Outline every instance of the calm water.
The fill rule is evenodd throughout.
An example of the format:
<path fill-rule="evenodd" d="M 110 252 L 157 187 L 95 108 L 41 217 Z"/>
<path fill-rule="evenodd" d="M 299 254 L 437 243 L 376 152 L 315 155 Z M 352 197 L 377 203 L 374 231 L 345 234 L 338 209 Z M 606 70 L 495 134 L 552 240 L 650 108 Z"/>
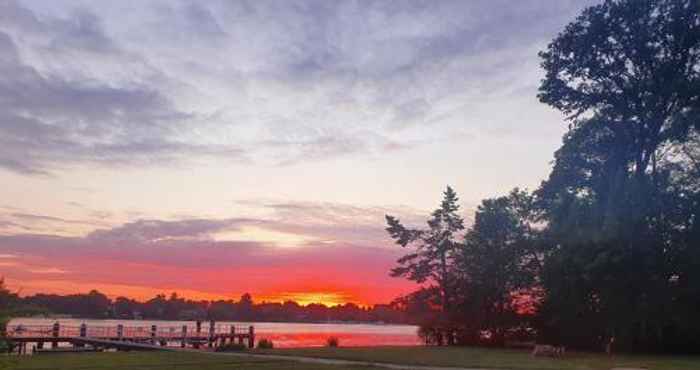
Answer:
<path fill-rule="evenodd" d="M 417 335 L 417 327 L 409 325 L 355 324 L 334 324 L 245 322 L 217 322 L 217 325 L 255 326 L 257 340 L 264 338 L 271 339 L 277 348 L 292 347 L 307 347 L 324 346 L 328 337 L 334 336 L 340 339 L 340 346 L 375 346 L 386 345 L 409 346 L 422 344 Z M 133 326 L 147 327 L 151 325 L 166 327 L 180 327 L 184 325 L 193 326 L 194 322 L 180 321 L 117 320 L 46 319 L 32 318 L 13 319 L 8 325 L 8 329 L 20 325 L 36 325 L 49 326 L 57 321 L 62 325 L 77 327 L 84 323 L 88 326 L 107 326 L 116 327 L 119 323 L 126 327 Z M 208 329 L 209 322 L 202 322 L 203 331 Z"/>

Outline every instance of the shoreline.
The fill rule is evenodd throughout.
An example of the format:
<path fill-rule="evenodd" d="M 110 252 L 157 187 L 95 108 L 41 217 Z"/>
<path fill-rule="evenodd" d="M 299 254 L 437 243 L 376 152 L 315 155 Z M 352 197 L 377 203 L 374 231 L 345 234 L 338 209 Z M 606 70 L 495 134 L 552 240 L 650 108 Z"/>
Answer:
<path fill-rule="evenodd" d="M 368 322 L 346 321 L 265 321 L 217 320 L 213 320 L 218 323 L 267 324 L 306 324 L 329 325 L 363 325 L 386 326 L 397 326 L 418 327 L 418 324 L 391 323 L 389 322 Z M 169 319 L 133 319 L 111 318 L 94 318 L 63 316 L 21 316 L 19 317 L 10 317 L 8 323 L 17 320 L 27 319 L 34 320 L 57 320 L 96 321 L 131 321 L 154 322 L 195 322 L 200 321 L 204 323 L 211 321 L 207 319 L 195 320 Z"/>

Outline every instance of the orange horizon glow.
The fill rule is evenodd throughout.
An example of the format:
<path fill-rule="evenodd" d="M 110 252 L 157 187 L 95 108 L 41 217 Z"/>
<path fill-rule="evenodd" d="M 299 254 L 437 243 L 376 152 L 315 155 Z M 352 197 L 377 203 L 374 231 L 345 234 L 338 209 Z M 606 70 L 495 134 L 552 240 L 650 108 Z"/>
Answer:
<path fill-rule="evenodd" d="M 372 306 L 366 303 L 358 301 L 347 294 L 339 292 L 322 292 L 314 291 L 312 292 L 284 292 L 262 297 L 261 302 L 278 303 L 283 303 L 287 301 L 292 301 L 302 306 L 306 306 L 312 304 L 322 304 L 328 307 L 343 305 L 349 303 L 355 304 L 359 306 Z M 253 297 L 254 301 L 258 301 L 255 297 Z"/>
<path fill-rule="evenodd" d="M 171 289 L 115 284 L 95 284 L 61 280 L 37 280 L 21 282 L 15 279 L 5 278 L 5 284 L 9 289 L 24 297 L 39 294 L 56 294 L 61 295 L 86 294 L 93 290 L 97 291 L 112 299 L 124 297 L 142 302 L 147 301 L 159 295 L 165 295 L 168 299 L 173 293 L 182 298 L 195 301 L 208 300 L 206 301 L 228 300 L 239 301 L 241 296 L 247 292 L 223 294 L 203 291 L 175 288 Z M 381 302 L 367 302 L 350 293 L 341 291 L 323 291 L 311 290 L 310 291 L 276 292 L 257 295 L 250 293 L 254 303 L 284 303 L 290 301 L 294 302 L 301 306 L 307 306 L 313 304 L 320 304 L 330 307 L 348 304 L 354 304 L 361 307 L 370 307 L 376 304 L 387 304 L 391 301 Z"/>
<path fill-rule="evenodd" d="M 160 294 L 168 296 L 175 292 L 178 296 L 192 300 L 228 300 L 239 301 L 242 294 L 249 293 L 255 302 L 283 303 L 290 300 L 304 306 L 315 303 L 331 306 L 343 305 L 349 303 L 364 307 L 387 303 L 416 289 L 416 284 L 407 280 L 390 277 L 388 273 L 403 251 L 395 249 L 366 248 L 347 245 L 319 246 L 308 246 L 296 248 L 251 248 L 211 245 L 196 245 L 159 242 L 161 245 L 122 245 L 111 248 L 73 240 L 74 248 L 62 248 L 60 253 L 48 249 L 46 253 L 26 254 L 16 250 L 0 251 L 4 253 L 0 261 L 8 287 L 24 296 L 42 293 L 64 295 L 89 292 L 94 289 L 113 299 L 122 296 L 141 301 L 147 301 Z M 358 261 L 359 266 L 347 261 Z"/>

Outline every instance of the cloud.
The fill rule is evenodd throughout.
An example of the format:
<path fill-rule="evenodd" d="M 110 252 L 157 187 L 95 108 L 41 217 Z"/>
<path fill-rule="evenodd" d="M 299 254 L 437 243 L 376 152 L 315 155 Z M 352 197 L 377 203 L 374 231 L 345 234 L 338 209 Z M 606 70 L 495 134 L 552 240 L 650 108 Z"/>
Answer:
<path fill-rule="evenodd" d="M 311 236 L 318 243 L 338 242 L 340 244 L 349 244 L 361 246 L 383 248 L 394 244 L 385 233 L 385 214 L 398 215 L 407 225 L 423 226 L 425 218 L 429 213 L 407 207 L 394 206 L 390 207 L 365 207 L 346 204 L 326 202 L 302 202 L 263 200 L 245 200 L 237 203 L 247 206 L 266 210 L 271 212 L 262 226 L 269 229 L 281 232 Z"/>
<path fill-rule="evenodd" d="M 0 212 L 0 233 L 6 235 L 15 235 L 25 233 L 36 233 L 58 235 L 80 235 L 81 231 L 90 230 L 99 227 L 104 227 L 107 225 L 104 220 L 94 218 L 82 219 L 72 219 L 27 212 L 16 210 L 17 211 L 6 213 Z"/>
<path fill-rule="evenodd" d="M 56 70 L 48 66 L 37 67 L 31 64 L 32 55 L 60 60 L 67 54 L 69 58 L 93 58 L 98 55 L 102 58 L 128 59 L 129 55 L 119 49 L 103 31 L 96 15 L 87 11 L 76 12 L 67 20 L 55 19 L 42 23 L 27 10 L 19 7 L 13 2 L 4 2 L 1 10 L 18 15 L 18 20 L 7 16 L 0 19 L 0 121 L 0 167 L 24 174 L 47 174 L 56 167 L 84 163 L 95 163 L 107 166 L 135 166 L 160 165 L 183 160 L 188 155 L 222 155 L 235 158 L 242 152 L 231 146 L 202 145 L 178 138 L 179 130 L 193 116 L 180 110 L 158 88 L 134 81 L 120 82 L 87 75 L 74 75 L 69 71 Z M 33 41 L 23 43 L 23 51 L 16 42 L 27 39 Z"/>
<path fill-rule="evenodd" d="M 374 248 L 381 248 L 391 243 L 384 229 L 384 215 L 388 213 L 399 216 L 409 224 L 422 224 L 424 215 L 420 211 L 404 207 L 363 207 L 344 204 L 317 202 L 281 202 L 248 200 L 237 202 L 242 205 L 262 210 L 265 215 L 225 219 L 183 218 L 172 220 L 142 219 L 105 229 L 98 229 L 88 234 L 85 239 L 90 242 L 102 244 L 148 243 L 162 243 L 184 241 L 199 241 L 205 244 L 231 241 L 233 246 L 240 242 L 248 242 L 268 247 L 293 244 L 297 246 L 321 246 L 325 243 L 337 243 Z M 290 240 L 285 242 L 285 235 Z"/>
<path fill-rule="evenodd" d="M 94 4 L 86 2 L 79 7 L 8 1 L 0 5 L 0 168 L 24 174 L 48 174 L 70 166 L 135 167 L 189 164 L 205 159 L 287 165 L 351 156 L 376 157 L 385 152 L 484 135 L 513 135 L 523 130 L 506 115 L 487 119 L 471 113 L 481 105 L 496 101 L 502 104 L 534 97 L 537 66 L 536 50 L 589 1 L 544 2 L 531 0 L 518 2 L 410 1 L 400 2 L 254 1 L 170 2 Z"/>
<path fill-rule="evenodd" d="M 18 213 L 12 213 L 10 216 L 14 218 L 29 222 L 56 222 L 68 224 L 93 224 L 87 221 L 75 220 L 71 220 L 62 218 L 38 214 Z"/>
<path fill-rule="evenodd" d="M 4 220 L 0 220 L 0 228 L 4 228 L 11 227 L 20 226 L 16 223 L 11 221 Z"/>
<path fill-rule="evenodd" d="M 393 249 L 393 244 L 384 231 L 384 214 L 389 213 L 400 216 L 409 223 L 418 221 L 423 215 L 416 211 L 406 208 L 361 207 L 332 203 L 247 201 L 242 203 L 270 211 L 264 216 L 221 219 L 191 218 L 171 220 L 143 219 L 107 228 L 102 227 L 82 236 L 58 236 L 45 234 L 19 233 L 0 236 L 0 255 L 33 255 L 44 258 L 101 258 L 136 263 L 173 264 L 186 267 L 193 263 L 219 266 L 227 260 L 218 258 L 223 254 L 231 258 L 248 255 L 252 260 L 247 262 L 246 267 L 255 260 L 254 265 L 267 265 L 270 258 L 282 257 L 293 260 L 297 254 L 302 255 L 311 251 L 315 254 L 331 256 L 337 251 L 350 248 L 388 250 Z M 280 248 L 279 240 L 265 240 L 266 235 L 277 235 L 299 236 L 300 245 L 293 249 Z M 17 218 L 31 223 L 35 221 L 68 222 L 84 222 L 42 215 L 24 214 L 14 214 Z M 216 238 L 225 234 L 230 238 Z M 198 258 L 192 258 L 192 254 L 199 254 Z"/>
<path fill-rule="evenodd" d="M 193 240 L 207 237 L 216 232 L 224 230 L 238 230 L 241 224 L 249 220 L 240 219 L 212 220 L 208 219 L 190 219 L 186 220 L 171 221 L 153 220 L 140 220 L 128 223 L 118 227 L 104 230 L 96 230 L 88 235 L 88 239 L 95 242 L 125 242 L 148 243 L 171 240 Z"/>
<path fill-rule="evenodd" d="M 67 81 L 57 77 L 46 77 L 33 68 L 21 62 L 13 40 L 5 33 L 0 32 L 0 53 L 4 56 L 0 61 L 0 166 L 17 172 L 31 174 L 46 173 L 52 165 L 80 162 L 127 163 L 147 163 L 150 156 L 168 157 L 197 148 L 185 143 L 179 143 L 166 138 L 173 136 L 165 122 L 175 123 L 185 116 L 171 108 L 166 99 L 157 92 L 138 87 L 117 88 L 91 81 Z"/>
<path fill-rule="evenodd" d="M 68 271 L 58 268 L 53 267 L 49 267 L 47 268 L 31 269 L 28 271 L 34 274 L 64 274 L 68 273 Z"/>

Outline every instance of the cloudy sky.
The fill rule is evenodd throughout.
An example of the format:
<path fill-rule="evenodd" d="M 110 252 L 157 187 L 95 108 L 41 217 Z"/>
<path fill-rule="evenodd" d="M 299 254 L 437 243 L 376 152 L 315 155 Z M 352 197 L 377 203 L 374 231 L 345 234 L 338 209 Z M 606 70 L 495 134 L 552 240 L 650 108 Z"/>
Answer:
<path fill-rule="evenodd" d="M 40 1 L 0 0 L 0 273 L 12 287 L 27 295 L 36 292 L 83 292 L 95 287 L 111 295 L 126 294 L 139 298 L 175 290 L 187 296 L 207 298 L 234 297 L 248 291 L 257 299 L 373 303 L 385 302 L 414 288 L 410 283 L 388 277 L 387 271 L 402 251 L 384 235 L 383 215 L 396 214 L 408 223 L 419 224 L 439 200 L 441 191 L 450 183 L 460 194 L 466 219 L 480 199 L 505 193 L 514 186 L 533 188 L 547 175 L 552 157 L 566 127 L 560 114 L 537 102 L 536 93 L 541 74 L 537 53 L 591 0 L 373 1 L 185 1 Z"/>

